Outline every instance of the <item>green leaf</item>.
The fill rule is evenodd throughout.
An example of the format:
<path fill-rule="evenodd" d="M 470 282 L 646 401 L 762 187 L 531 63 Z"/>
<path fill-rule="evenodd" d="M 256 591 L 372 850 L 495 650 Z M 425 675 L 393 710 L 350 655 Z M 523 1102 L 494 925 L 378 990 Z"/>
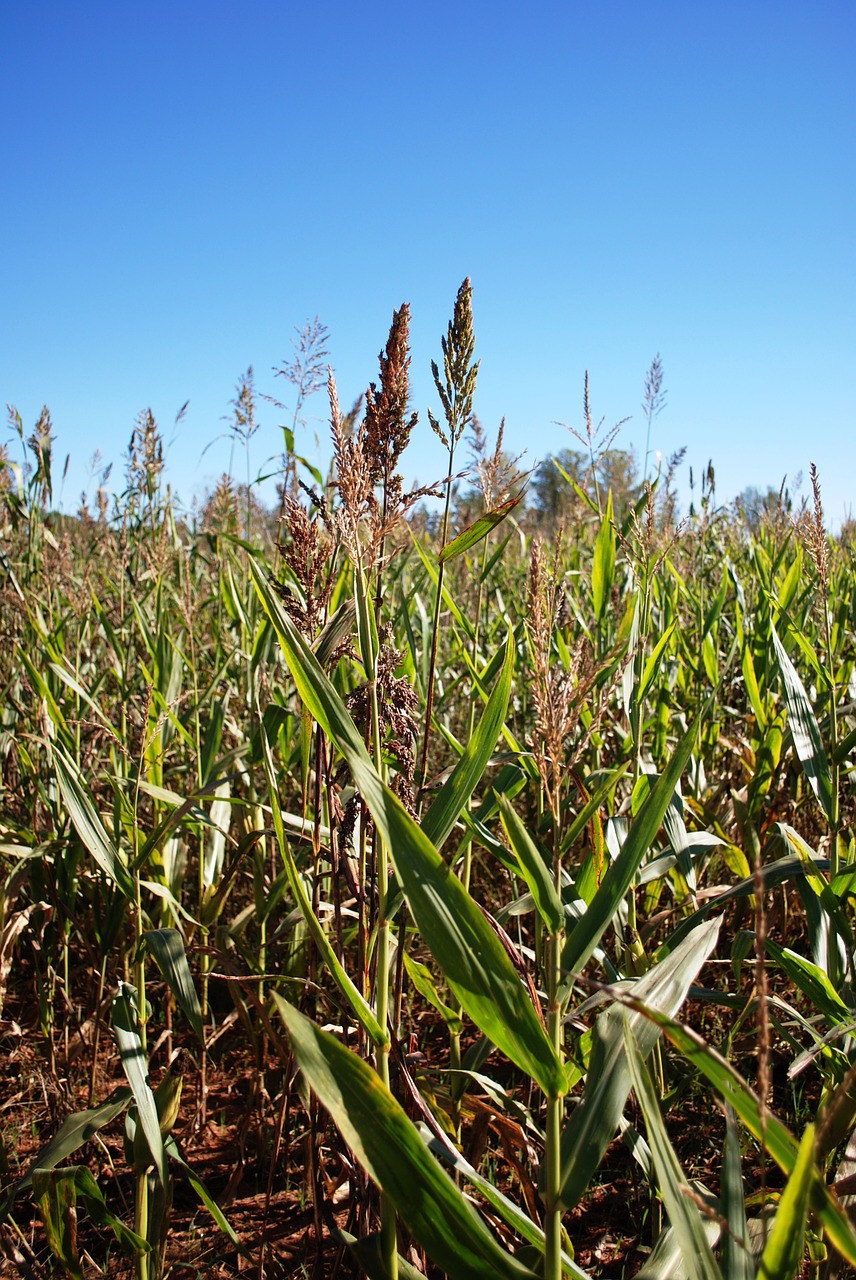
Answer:
<path fill-rule="evenodd" d="M 562 967 L 571 975 L 579 973 L 591 956 L 629 888 L 662 823 L 664 815 L 692 752 L 698 727 L 698 720 L 687 731 L 677 746 L 670 762 L 659 778 L 632 825 L 618 857 L 610 866 L 586 911 L 571 933 L 562 956 Z M 706 706 L 700 718 L 704 718 Z"/>
<path fill-rule="evenodd" d="M 218 1227 L 246 1259 L 255 1261 L 217 1204 L 213 1199 L 202 1181 L 183 1157 L 173 1135 L 168 1135 L 165 1141 L 165 1147 L 170 1157 L 182 1168 L 198 1198 L 205 1207 Z"/>
<path fill-rule="evenodd" d="M 156 1105 L 148 1079 L 148 1067 L 142 1043 L 135 1009 L 130 995 L 124 992 L 133 990 L 120 983 L 120 993 L 113 1000 L 113 1026 L 123 1068 L 131 1086 L 136 1104 L 138 1125 L 144 1136 L 161 1185 L 166 1186 L 168 1178 L 167 1163 Z"/>
<path fill-rule="evenodd" d="M 114 1214 L 108 1209 L 104 1196 L 89 1169 L 83 1165 L 69 1168 L 36 1168 L 33 1172 L 33 1185 L 34 1197 L 38 1202 L 60 1200 L 73 1209 L 77 1196 L 83 1199 L 93 1220 L 99 1225 L 109 1227 L 124 1250 L 132 1256 L 150 1251 L 150 1246 L 146 1240 L 130 1229 Z M 40 1203 L 40 1209 L 47 1228 L 44 1206 Z M 56 1255 L 62 1262 L 62 1255 L 50 1244 Z"/>
<path fill-rule="evenodd" d="M 554 456 L 552 462 L 580 500 L 584 502 L 596 515 L 600 516 L 600 511 L 596 502 L 572 477 L 561 465 Z"/>
<path fill-rule="evenodd" d="M 114 1090 L 105 1101 L 94 1107 L 68 1116 L 62 1124 L 53 1139 L 40 1151 L 28 1172 L 7 1194 L 0 1208 L 0 1222 L 4 1218 L 18 1194 L 31 1186 L 35 1169 L 50 1170 L 76 1151 L 129 1107 L 132 1097 L 131 1089 L 123 1086 Z"/>
<path fill-rule="evenodd" d="M 347 1231 L 339 1230 L 334 1233 L 334 1237 L 346 1246 L 350 1255 L 369 1280 L 389 1280 L 389 1271 L 386 1263 L 383 1236 L 382 1232 L 375 1232 L 359 1240 Z M 424 1280 L 423 1274 L 399 1254 L 397 1260 L 397 1268 L 399 1280 Z"/>
<path fill-rule="evenodd" d="M 441 598 L 444 604 L 449 610 L 456 623 L 471 642 L 476 638 L 472 622 L 467 618 L 451 595 L 445 582 L 439 584 L 439 572 L 428 553 L 424 550 L 411 527 L 410 530 L 411 536 L 420 558 L 435 586 L 441 587 Z"/>
<path fill-rule="evenodd" d="M 544 1248 L 544 1232 L 521 1208 L 507 1197 L 479 1172 L 453 1147 L 433 1136 L 426 1141 L 430 1149 L 475 1187 L 488 1203 L 520 1237 L 540 1251 Z M 588 1274 L 580 1269 L 568 1255 L 562 1252 L 562 1269 L 564 1274 L 578 1280 L 590 1280 Z"/>
<path fill-rule="evenodd" d="M 595 544 L 592 574 L 593 603 L 596 619 L 601 622 L 610 602 L 611 592 L 614 579 L 616 550 L 616 537 L 613 516 L 613 497 L 611 489 L 608 495 L 606 510 L 601 521 L 601 525 Z"/>
<path fill-rule="evenodd" d="M 495 749 L 504 724 L 513 682 L 514 664 L 514 644 L 511 635 L 507 641 L 503 664 L 499 677 L 472 738 L 422 820 L 422 830 L 437 850 L 441 849 L 478 783 Z"/>
<path fill-rule="evenodd" d="M 88 789 L 83 781 L 75 764 L 56 744 L 53 748 L 53 762 L 58 784 L 72 823 L 80 839 L 97 864 L 130 902 L 135 899 L 133 880 L 118 851 L 104 828 Z"/>
<path fill-rule="evenodd" d="M 627 1019 L 625 1023 L 624 1037 L 632 1085 L 645 1119 L 649 1144 L 657 1174 L 659 1189 L 684 1260 L 689 1280 L 723 1280 L 706 1235 L 700 1212 L 689 1196 L 690 1189 L 667 1135 L 660 1111 L 660 1105 Z"/>
<path fill-rule="evenodd" d="M 75 1173 L 74 1169 L 50 1170 L 35 1169 L 33 1177 L 33 1192 L 44 1227 L 49 1249 L 71 1280 L 85 1280 L 77 1245 L 77 1226 Z"/>
<path fill-rule="evenodd" d="M 565 916 L 563 903 L 545 859 L 527 831 L 522 821 L 507 798 L 501 795 L 497 797 L 503 825 L 518 862 L 521 874 L 531 892 L 537 909 L 551 934 L 559 934 L 564 927 Z"/>
<path fill-rule="evenodd" d="M 321 666 L 326 669 L 337 649 L 351 633 L 354 623 L 356 608 L 354 599 L 349 599 L 344 602 L 329 619 L 313 644 L 313 650 Z"/>
<path fill-rule="evenodd" d="M 790 980 L 811 1002 L 816 1012 L 821 1013 L 835 1026 L 850 1021 L 852 1014 L 841 998 L 827 975 L 820 967 L 788 948 L 783 947 L 768 937 L 765 942 L 766 954 L 771 961 L 779 965 Z"/>
<path fill-rule="evenodd" d="M 755 1280 L 755 1264 L 749 1248 L 748 1230 L 745 1212 L 745 1197 L 741 1166 L 740 1149 L 735 1116 L 732 1108 L 726 1106 L 726 1137 L 720 1193 L 720 1212 L 728 1227 L 728 1231 L 724 1233 L 722 1248 L 722 1262 L 725 1275 L 731 1280 Z"/>
<path fill-rule="evenodd" d="M 395 873 L 417 925 L 460 1004 L 486 1037 L 552 1096 L 566 1092 L 565 1075 L 559 1059 L 513 965 L 488 921 L 420 828 L 380 778 L 366 750 L 363 738 L 337 693 L 279 603 L 266 579 L 251 561 L 250 567 L 260 598 L 277 631 L 286 660 L 304 704 L 345 757 L 356 785 L 389 849 Z"/>
<path fill-rule="evenodd" d="M 812 1186 L 815 1176 L 815 1126 L 810 1124 L 805 1129 L 795 1164 L 780 1199 L 771 1231 L 758 1269 L 758 1280 L 795 1280 L 803 1258 L 805 1234 Z"/>
<path fill-rule="evenodd" d="M 592 1050 L 584 1093 L 564 1129 L 561 1138 L 562 1168 L 561 1199 L 566 1208 L 574 1208 L 587 1189 L 618 1127 L 631 1086 L 631 1078 L 625 1051 L 625 1021 L 629 1021 L 630 1029 L 643 1059 L 648 1057 L 660 1035 L 660 1028 L 640 1010 L 654 1008 L 670 1015 L 677 1013 L 686 998 L 690 986 L 715 947 L 721 920 L 716 919 L 699 926 L 687 939 L 637 981 L 625 984 L 624 991 L 633 997 L 635 1011 L 628 1015 L 624 1004 L 616 1002 L 598 1017 L 594 1030 Z"/>
<path fill-rule="evenodd" d="M 273 991 L 273 997 L 287 1029 L 296 1059 L 310 1086 L 328 1111 L 361 1164 L 390 1200 L 409 1231 L 451 1280 L 483 1280 L 487 1275 L 500 1280 L 530 1280 L 533 1274 L 505 1252 L 454 1184 L 427 1151 L 415 1127 L 374 1070 L 331 1035 L 322 1031 Z"/>
<path fill-rule="evenodd" d="M 193 980 L 190 971 L 181 934 L 175 928 L 163 928 L 143 934 L 142 946 L 155 960 L 161 973 L 174 995 L 198 1039 L 202 1042 L 203 1038 L 202 1014 Z"/>
<path fill-rule="evenodd" d="M 824 813 L 830 823 L 834 822 L 835 799 L 833 795 L 830 773 L 818 725 L 808 696 L 798 674 L 782 644 L 774 625 L 771 622 L 771 632 L 782 681 L 790 728 L 796 752 L 807 778 Z"/>
<path fill-rule="evenodd" d="M 440 552 L 438 559 L 439 564 L 445 564 L 463 553 L 481 541 L 519 505 L 521 496 L 509 500 L 498 507 L 486 513 L 460 533 L 455 539 L 445 545 Z"/>
<path fill-rule="evenodd" d="M 439 995 L 430 972 L 426 966 L 417 961 L 405 951 L 404 956 L 404 964 L 410 979 L 414 987 L 430 1005 L 438 1011 L 452 1034 L 460 1036 L 463 1030 L 463 1025 L 459 1013 L 447 1005 Z"/>
<path fill-rule="evenodd" d="M 327 935 L 315 913 L 300 876 L 285 834 L 278 794 L 276 787 L 273 760 L 268 740 L 262 726 L 261 737 L 275 832 L 281 856 L 291 890 L 331 975 L 354 1013 L 375 1045 L 382 1047 L 389 1043 L 389 1037 L 378 1021 L 372 1009 L 341 963 Z"/>
<path fill-rule="evenodd" d="M 680 941 L 712 910 L 730 901 L 754 895 L 757 887 L 754 875 L 750 875 L 715 897 L 708 900 L 678 926 L 666 944 L 670 947 Z M 762 887 L 766 891 L 790 880 L 795 880 L 801 877 L 808 878 L 806 865 L 799 857 L 787 856 L 766 864 L 761 869 Z M 815 857 L 810 860 L 818 871 L 829 870 L 829 860 Z"/>
<path fill-rule="evenodd" d="M 659 639 L 647 660 L 635 695 L 637 704 L 641 704 L 653 682 L 663 654 L 671 638 L 677 624 L 677 620 L 673 619 Z"/>
<path fill-rule="evenodd" d="M 762 1120 L 759 1101 L 750 1086 L 728 1062 L 691 1029 L 656 1011 L 649 1010 L 648 1014 L 661 1028 L 668 1039 L 696 1070 L 713 1085 L 757 1141 L 762 1142 L 767 1151 L 786 1175 L 790 1176 L 796 1166 L 799 1148 L 793 1136 L 775 1115 L 765 1109 Z M 846 1213 L 835 1199 L 819 1173 L 815 1171 L 809 1204 L 821 1221 L 831 1242 L 851 1266 L 856 1266 L 856 1235 Z"/>

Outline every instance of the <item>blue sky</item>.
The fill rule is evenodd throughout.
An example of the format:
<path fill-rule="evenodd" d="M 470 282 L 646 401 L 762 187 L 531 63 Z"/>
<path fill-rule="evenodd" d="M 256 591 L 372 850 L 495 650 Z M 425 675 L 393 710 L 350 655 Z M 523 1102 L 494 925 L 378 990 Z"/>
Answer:
<path fill-rule="evenodd" d="M 475 408 L 491 436 L 505 414 L 509 447 L 527 450 L 527 463 L 575 443 L 558 422 L 582 427 L 582 380 L 589 369 L 594 413 L 609 423 L 632 414 L 617 443 L 643 451 L 642 380 L 654 354 L 662 355 L 668 399 L 651 441 L 665 455 L 684 445 L 697 474 L 712 457 L 723 502 L 748 485 L 773 486 L 818 462 L 830 523 L 856 510 L 856 9 L 850 0 L 567 0 L 563 3 L 340 3 L 116 3 L 8 0 L 0 12 L 0 129 L 5 189 L 0 211 L 0 397 L 18 406 L 29 428 L 44 402 L 52 409 L 60 458 L 72 454 L 63 503 L 73 510 L 96 448 L 113 463 L 115 484 L 137 412 L 150 405 L 169 440 L 169 478 L 187 503 L 230 465 L 227 416 L 238 378 L 252 363 L 258 390 L 287 400 L 289 389 L 271 370 L 290 356 L 294 327 L 317 315 L 327 327 L 342 402 L 349 405 L 374 377 L 394 306 L 412 304 L 412 398 L 421 418 L 405 461 L 411 478 L 426 482 L 443 474 L 443 457 L 424 410 L 438 407 L 429 375 L 462 278 L 472 277 L 480 376 Z M 281 447 L 280 414 L 263 404 L 251 459 L 254 470 Z M 326 439 L 324 395 L 307 407 L 319 420 L 298 443 L 314 456 L 314 429 Z M 174 433 L 174 413 L 189 399 L 187 415 Z"/>

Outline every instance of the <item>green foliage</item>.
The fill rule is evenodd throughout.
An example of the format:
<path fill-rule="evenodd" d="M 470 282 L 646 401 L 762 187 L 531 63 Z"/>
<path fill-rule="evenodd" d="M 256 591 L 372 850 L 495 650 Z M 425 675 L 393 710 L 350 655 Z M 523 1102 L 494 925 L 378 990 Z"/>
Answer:
<path fill-rule="evenodd" d="M 329 383 L 336 452 L 329 481 L 293 451 L 304 401 L 324 380 L 326 331 L 309 329 L 289 378 L 298 393 L 280 475 L 281 526 L 262 508 L 253 479 L 222 478 L 197 527 L 180 514 L 165 483 L 162 433 L 147 409 L 133 427 L 124 492 L 111 502 L 104 487 L 74 518 L 52 512 L 53 427 L 45 411 L 30 438 L 12 414 L 21 460 L 0 465 L 0 571 L 8 602 L 0 644 L 0 999 L 27 1000 L 40 1070 L 56 1089 L 84 1092 L 40 1132 L 40 1155 L 7 1181 L 0 1218 L 24 1212 L 31 1191 L 57 1264 L 76 1277 L 84 1266 L 73 1228 L 78 1206 L 134 1254 L 139 1280 L 156 1280 L 167 1260 L 175 1172 L 188 1179 L 220 1230 L 264 1271 L 266 1243 L 238 1238 L 178 1147 L 189 1093 L 168 1055 L 176 1040 L 188 1050 L 201 1123 L 206 1121 L 208 1067 L 224 1045 L 253 1077 L 242 1125 L 273 1195 L 286 1176 L 318 1199 L 347 1181 L 355 1215 L 341 1238 L 367 1275 L 415 1275 L 411 1239 L 449 1276 L 586 1276 L 573 1250 L 615 1133 L 622 1132 L 640 1173 L 631 1208 L 647 1274 L 789 1277 L 827 1246 L 856 1264 L 856 1235 L 829 1186 L 856 1118 L 854 899 L 856 892 L 856 590 L 852 546 L 825 534 L 820 504 L 795 527 L 767 494 L 757 515 L 717 508 L 711 464 L 687 524 L 675 530 L 673 467 L 644 487 L 634 456 L 594 426 L 586 382 L 583 451 L 561 450 L 537 468 L 523 496 L 499 434 L 492 456 L 473 417 L 478 370 L 472 288 L 464 281 L 433 374 L 442 414 L 428 416 L 445 450 L 446 511 L 435 519 L 417 510 L 397 468 L 410 435 L 408 307 L 398 310 L 364 409 L 343 415 Z M 730 1108 L 720 1142 L 714 1105 L 708 1137 L 723 1154 L 719 1196 L 683 1171 L 678 1156 L 694 1148 L 678 1102 L 701 1091 Z M 126 1157 L 135 1179 L 134 1227 L 91 1168 L 125 1112 Z M 249 372 L 234 401 L 233 431 L 248 455 L 264 424 Z M 474 431 L 479 484 L 453 505 L 456 452 Z M 753 1143 L 789 1181 L 762 1204 Z M 662 406 L 662 367 L 654 361 L 644 392 L 648 429 Z M 129 1087 L 105 1087 L 105 1047 L 117 1047 Z M 801 1089 L 801 1111 L 787 1091 L 768 1091 L 770 1060 Z M 760 1219 L 773 1222 L 759 1259 L 748 1250 Z"/>

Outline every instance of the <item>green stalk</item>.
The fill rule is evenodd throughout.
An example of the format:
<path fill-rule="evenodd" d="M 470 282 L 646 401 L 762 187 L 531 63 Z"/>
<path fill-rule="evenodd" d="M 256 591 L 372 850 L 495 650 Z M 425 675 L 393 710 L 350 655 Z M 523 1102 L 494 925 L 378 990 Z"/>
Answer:
<path fill-rule="evenodd" d="M 149 1215 L 148 1174 L 144 1172 L 136 1174 L 135 1205 L 135 1232 L 144 1239 L 148 1238 Z M 137 1280 L 150 1280 L 149 1253 L 141 1251 L 135 1254 L 135 1269 Z"/>
<path fill-rule="evenodd" d="M 831 830 L 830 853 L 830 880 L 838 875 L 840 867 L 839 833 L 840 829 L 840 765 L 837 758 L 839 741 L 838 714 L 831 639 L 831 625 L 828 598 L 825 592 L 823 604 L 824 640 L 830 703 L 830 738 L 828 756 L 830 766 L 832 811 L 830 824 Z"/>
<path fill-rule="evenodd" d="M 545 1216 L 544 1223 L 545 1241 L 544 1274 L 545 1280 L 561 1280 L 562 1274 L 561 1244 L 562 1238 L 561 1173 L 561 1133 L 564 1107 L 562 1096 L 548 1096 L 546 1100 L 545 1165 Z M 564 1063 L 563 1040 L 563 1013 L 559 994 L 562 975 L 561 959 L 564 930 L 549 934 L 546 947 L 547 1025 L 548 1035 L 559 1059 Z M 553 863 L 554 885 L 559 896 L 562 890 L 560 823 L 560 782 L 553 764 Z"/>
<path fill-rule="evenodd" d="M 390 933 L 388 911 L 389 856 L 387 846 L 380 832 L 375 829 L 376 871 L 378 906 L 376 942 L 375 1012 L 380 1027 L 386 1032 L 389 1016 L 390 976 Z M 377 653 L 370 625 L 369 591 L 359 555 L 355 565 L 360 627 L 364 634 L 363 657 L 366 662 L 371 712 L 372 753 L 378 774 L 384 778 L 384 769 L 377 685 Z M 388 1280 L 397 1280 L 398 1268 L 396 1218 L 393 1200 L 381 1192 L 381 1248 L 383 1263 Z M 381 1080 L 388 1090 L 390 1084 L 390 1042 L 388 1038 L 375 1051 L 375 1066 Z"/>
<path fill-rule="evenodd" d="M 481 617 L 487 556 L 488 537 L 482 543 L 482 560 L 477 593 L 472 650 L 474 666 L 478 659 Z M 456 1139 L 460 1144 L 461 1132 L 459 1101 L 464 1089 L 463 1077 L 453 1073 L 451 1093 L 453 1107 L 452 1115 Z M 460 878 L 465 889 L 469 892 L 472 867 L 472 837 L 466 834 L 463 841 L 463 859 Z M 460 1033 L 452 1031 L 450 1035 L 450 1068 L 452 1073 L 460 1072 L 462 1064 Z M 471 741 L 475 728 L 476 702 L 474 698 L 470 701 L 467 742 Z M 454 1009 L 460 1018 L 463 1012 L 462 1005 L 455 999 L 450 997 L 450 1007 Z"/>
<path fill-rule="evenodd" d="M 429 666 L 424 735 L 417 787 L 417 803 L 421 812 L 422 798 L 426 780 L 429 745 L 433 712 L 435 680 L 445 564 L 441 561 L 438 567 L 438 577 L 432 624 L 432 639 Z M 449 451 L 449 461 L 446 482 L 446 494 L 440 541 L 441 548 L 445 545 L 448 535 L 455 443 L 453 436 Z"/>

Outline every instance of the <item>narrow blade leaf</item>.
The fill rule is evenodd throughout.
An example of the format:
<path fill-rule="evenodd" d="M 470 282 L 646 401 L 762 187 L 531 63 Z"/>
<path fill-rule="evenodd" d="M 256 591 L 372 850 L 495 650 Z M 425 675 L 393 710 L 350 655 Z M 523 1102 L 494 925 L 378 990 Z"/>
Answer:
<path fill-rule="evenodd" d="M 74 762 L 57 746 L 53 747 L 53 761 L 58 784 L 72 823 L 79 837 L 100 868 L 113 882 L 128 900 L 134 900 L 133 881 L 116 847 L 105 830 L 90 794 L 82 779 Z"/>
<path fill-rule="evenodd" d="M 181 934 L 175 928 L 163 928 L 143 934 L 143 944 L 147 952 L 153 956 L 164 978 L 200 1042 L 203 1038 L 202 1012 L 188 963 Z"/>
<path fill-rule="evenodd" d="M 149 1083 L 147 1064 L 136 1015 L 129 996 L 123 992 L 115 997 L 113 1005 L 113 1026 L 123 1068 L 130 1084 L 137 1107 L 138 1127 L 142 1129 L 156 1171 L 162 1185 L 166 1187 L 168 1177 L 166 1157 L 155 1100 Z"/>
<path fill-rule="evenodd" d="M 804 1131 L 795 1165 L 780 1199 L 770 1235 L 762 1256 L 758 1273 L 759 1280 L 792 1280 L 797 1273 L 803 1258 L 805 1234 L 811 1190 L 815 1174 L 815 1131 L 813 1125 L 808 1125 Z"/>
<path fill-rule="evenodd" d="M 812 706 L 801 680 L 777 633 L 775 626 L 771 622 L 771 632 L 782 681 L 789 722 L 796 752 L 807 778 L 830 824 L 834 819 L 834 802 L 830 772 L 819 729 Z"/>
<path fill-rule="evenodd" d="M 564 926 L 564 907 L 547 864 L 512 805 L 505 796 L 499 795 L 498 800 L 503 825 L 518 862 L 521 874 L 531 892 L 538 911 L 551 933 L 558 934 Z"/>
<path fill-rule="evenodd" d="M 357 727 L 337 693 L 274 595 L 267 581 L 251 561 L 250 566 L 261 600 L 277 631 L 288 665 L 304 704 L 345 757 L 355 783 L 389 849 L 395 873 L 417 925 L 460 1004 L 484 1034 L 549 1095 L 558 1096 L 566 1091 L 565 1073 L 512 962 L 486 918 L 425 835 L 377 773 Z"/>
<path fill-rule="evenodd" d="M 329 1034 L 322 1031 L 274 992 L 273 996 L 286 1026 L 297 1062 L 314 1092 L 330 1113 L 346 1141 L 372 1178 L 391 1200 L 403 1222 L 436 1263 L 452 1280 L 483 1280 L 487 1274 L 501 1280 L 530 1280 L 532 1273 L 504 1251 L 452 1181 L 430 1155 L 411 1121 L 371 1067 Z"/>
<path fill-rule="evenodd" d="M 480 542 L 518 506 L 521 500 L 520 496 L 509 500 L 498 507 L 486 513 L 460 533 L 457 537 L 443 547 L 438 558 L 439 564 L 445 564 Z"/>
<path fill-rule="evenodd" d="M 748 1231 L 745 1210 L 745 1197 L 738 1135 L 735 1116 L 732 1108 L 726 1107 L 726 1137 L 720 1198 L 720 1213 L 729 1227 L 724 1237 L 721 1256 L 725 1274 L 729 1280 L 755 1280 L 755 1263 L 749 1250 Z"/>
<path fill-rule="evenodd" d="M 723 1280 L 706 1235 L 700 1212 L 687 1193 L 690 1189 L 667 1135 L 660 1111 L 660 1105 L 627 1020 L 624 1031 L 629 1070 L 634 1091 L 645 1118 L 649 1144 L 656 1169 L 659 1187 L 675 1236 L 679 1242 L 689 1280 Z"/>
<path fill-rule="evenodd" d="M 0 1221 L 4 1217 L 14 1198 L 31 1185 L 35 1169 L 51 1169 L 79 1149 L 99 1131 L 126 1110 L 132 1099 L 132 1091 L 124 1086 L 114 1090 L 106 1100 L 97 1106 L 68 1116 L 52 1139 L 37 1156 L 28 1172 L 10 1191 L 0 1207 Z"/>
<path fill-rule="evenodd" d="M 597 1019 L 585 1091 L 562 1134 L 562 1203 L 569 1208 L 575 1207 L 585 1192 L 609 1144 L 615 1136 L 631 1087 L 631 1077 L 625 1050 L 624 1026 L 627 1019 L 641 1058 L 647 1058 L 660 1035 L 660 1028 L 638 1009 L 629 1015 L 622 1004 L 614 1003 Z M 656 1009 L 673 1016 L 681 1007 L 693 982 L 716 945 L 720 924 L 719 918 L 701 925 L 681 944 L 629 988 L 635 1004 Z"/>
<path fill-rule="evenodd" d="M 631 884 L 662 823 L 664 815 L 692 752 L 698 727 L 697 721 L 689 728 L 680 741 L 669 764 L 661 775 L 634 821 L 618 857 L 610 866 L 587 910 L 569 937 L 562 959 L 563 967 L 572 974 L 579 973 L 590 958 Z"/>
<path fill-rule="evenodd" d="M 423 818 L 422 830 L 437 850 L 441 849 L 482 776 L 500 736 L 507 712 L 514 674 L 514 644 L 511 635 L 507 641 L 505 656 L 499 678 L 490 696 L 480 721 L 469 744 Z"/>
<path fill-rule="evenodd" d="M 606 510 L 603 516 L 595 545 L 592 573 L 592 588 L 594 609 L 597 620 L 601 621 L 609 603 L 615 571 L 616 541 L 613 512 L 613 496 L 610 488 L 607 500 Z"/>

